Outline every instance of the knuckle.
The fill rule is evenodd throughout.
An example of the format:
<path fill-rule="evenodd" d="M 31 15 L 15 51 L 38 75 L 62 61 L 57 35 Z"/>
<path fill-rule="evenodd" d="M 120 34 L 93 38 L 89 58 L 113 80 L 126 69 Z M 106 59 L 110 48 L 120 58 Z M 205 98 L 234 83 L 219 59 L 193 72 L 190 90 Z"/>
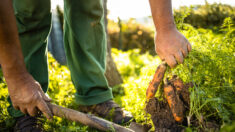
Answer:
<path fill-rule="evenodd" d="M 36 81 L 35 80 L 35 84 L 39 86 L 40 86 L 40 83 Z"/>

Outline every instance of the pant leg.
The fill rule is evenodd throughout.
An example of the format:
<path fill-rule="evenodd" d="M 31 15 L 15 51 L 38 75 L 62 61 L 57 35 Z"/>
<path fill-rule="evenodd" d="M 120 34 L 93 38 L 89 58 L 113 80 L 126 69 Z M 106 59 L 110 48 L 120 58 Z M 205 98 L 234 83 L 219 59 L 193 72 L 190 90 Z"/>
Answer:
<path fill-rule="evenodd" d="M 104 74 L 105 70 L 106 44 L 106 35 L 105 33 L 103 16 L 104 14 L 101 0 L 65 0 L 64 6 L 64 15 L 65 21 L 64 30 L 65 28 L 64 37 L 65 51 L 67 59 L 67 63 L 69 68 L 71 72 L 71 77 L 77 91 L 76 96 L 76 103 L 83 105 L 91 105 L 96 104 L 112 99 L 112 92 L 108 85 L 107 81 Z"/>
<path fill-rule="evenodd" d="M 47 38 L 50 30 L 51 22 L 50 0 L 13 0 L 13 2 L 14 10 L 17 22 L 18 30 L 25 63 L 28 71 L 34 78 L 36 80 L 40 83 L 44 92 L 46 92 L 48 87 L 48 77 L 47 54 Z M 14 117 L 18 117 L 24 115 L 20 111 L 16 110 L 11 105 L 8 109 L 9 114 Z M 11 103 L 10 99 L 9 97 L 10 105 Z"/>

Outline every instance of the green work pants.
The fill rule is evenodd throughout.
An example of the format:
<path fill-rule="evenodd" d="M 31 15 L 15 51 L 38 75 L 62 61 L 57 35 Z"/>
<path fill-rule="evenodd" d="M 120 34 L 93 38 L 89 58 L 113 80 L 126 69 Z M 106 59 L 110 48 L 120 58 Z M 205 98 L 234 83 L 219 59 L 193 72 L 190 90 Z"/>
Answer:
<path fill-rule="evenodd" d="M 106 36 L 104 26 L 102 0 L 64 0 L 64 17 L 65 21 L 64 26 L 64 42 L 68 68 L 70 69 L 72 81 L 77 91 L 76 94 L 76 103 L 82 105 L 91 105 L 104 102 L 113 98 L 111 88 L 110 89 L 104 74 L 105 70 L 106 44 Z M 50 0 L 13 0 L 14 8 L 20 39 L 22 49 L 26 65 L 28 71 L 41 85 L 45 93 L 48 88 L 48 73 L 47 50 L 47 40 L 51 25 L 51 21 Z M 16 110 L 11 105 L 8 109 L 11 116 L 18 117 L 23 115 L 21 112 Z"/>

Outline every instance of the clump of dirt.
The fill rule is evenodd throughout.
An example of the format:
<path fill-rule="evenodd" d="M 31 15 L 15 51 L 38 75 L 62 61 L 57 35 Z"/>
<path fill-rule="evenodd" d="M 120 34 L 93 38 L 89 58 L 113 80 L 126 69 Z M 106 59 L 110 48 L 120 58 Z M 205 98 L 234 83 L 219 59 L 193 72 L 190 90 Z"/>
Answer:
<path fill-rule="evenodd" d="M 165 97 L 164 99 L 160 101 L 156 98 L 153 98 L 148 101 L 146 107 L 146 112 L 150 114 L 156 131 L 161 131 L 159 132 L 165 131 L 180 132 L 184 129 L 183 126 L 186 125 L 186 116 L 184 115 L 184 120 L 181 122 L 176 122 L 173 116 L 172 111 Z M 189 104 L 190 100 L 189 91 L 188 89 L 193 85 L 191 83 L 184 85 L 183 81 L 176 76 L 173 76 L 171 80 L 167 82 L 169 86 L 170 84 L 173 88 L 176 95 L 175 99 L 179 100 L 181 107 L 176 106 L 177 112 L 179 108 L 180 109 L 182 109 L 178 111 L 183 111 L 184 114 L 187 110 L 189 110 Z"/>
<path fill-rule="evenodd" d="M 180 124 L 175 121 L 173 116 L 171 112 L 171 110 L 166 100 L 160 101 L 156 98 L 153 98 L 148 101 L 146 108 L 147 114 L 148 112 L 151 116 L 151 118 L 155 127 L 156 132 L 157 131 L 160 131 L 166 129 L 170 130 L 171 131 L 181 131 L 183 129 L 180 125 Z"/>

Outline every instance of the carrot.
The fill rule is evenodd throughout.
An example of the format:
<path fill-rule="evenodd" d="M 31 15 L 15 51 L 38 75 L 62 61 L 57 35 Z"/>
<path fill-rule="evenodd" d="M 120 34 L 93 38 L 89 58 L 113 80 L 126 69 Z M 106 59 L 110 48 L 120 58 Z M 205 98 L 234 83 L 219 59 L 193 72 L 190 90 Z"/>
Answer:
<path fill-rule="evenodd" d="M 184 84 L 182 80 L 178 78 L 174 80 L 173 83 L 174 87 L 175 87 L 177 92 L 181 93 L 182 92 L 184 88 Z"/>
<path fill-rule="evenodd" d="M 166 85 L 164 88 L 164 93 L 166 97 L 166 99 L 168 103 L 174 118 L 177 122 L 182 122 L 183 120 L 183 116 L 184 108 L 183 103 L 176 94 L 172 85 L 168 84 L 170 85 Z"/>
<path fill-rule="evenodd" d="M 147 99 L 153 98 L 154 97 L 161 82 L 164 76 L 166 69 L 166 63 L 164 62 L 160 64 L 157 69 L 152 80 L 149 85 L 147 89 L 146 96 Z"/>
<path fill-rule="evenodd" d="M 176 90 L 178 96 L 180 97 L 181 101 L 183 101 L 184 104 L 187 108 L 189 105 L 190 99 L 189 94 L 190 96 L 188 88 L 190 87 L 189 85 L 190 83 L 185 85 L 181 79 L 180 78 L 176 78 L 176 79 L 172 81 L 172 83 Z"/>

